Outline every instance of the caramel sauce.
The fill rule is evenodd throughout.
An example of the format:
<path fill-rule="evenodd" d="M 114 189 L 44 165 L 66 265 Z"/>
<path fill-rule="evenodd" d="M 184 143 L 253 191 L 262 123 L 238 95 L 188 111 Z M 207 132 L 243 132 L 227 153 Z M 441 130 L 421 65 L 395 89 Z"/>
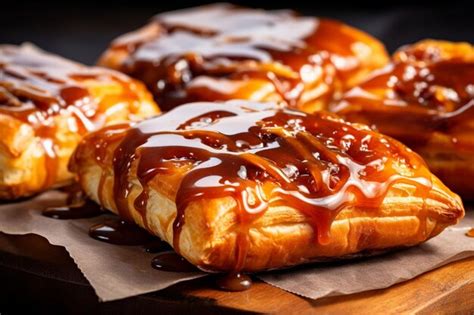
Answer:
<path fill-rule="evenodd" d="M 153 236 L 148 233 L 135 224 L 126 222 L 119 219 L 109 219 L 101 223 L 92 226 L 89 231 L 89 235 L 96 240 L 118 245 L 142 245 L 148 243 L 153 240 Z"/>
<path fill-rule="evenodd" d="M 42 212 L 42 215 L 51 218 L 63 220 L 72 219 L 77 219 L 88 218 L 98 216 L 104 213 L 101 208 L 98 204 L 88 199 L 87 198 L 78 184 L 74 184 L 72 185 L 66 186 L 61 189 L 62 191 L 67 192 L 67 196 L 65 204 L 60 206 L 54 206 L 45 208 Z"/>
<path fill-rule="evenodd" d="M 113 156 L 114 174 L 114 199 L 120 216 L 131 221 L 131 211 L 127 199 L 131 186 L 129 178 L 132 167 L 143 189 L 134 202 L 134 207 L 142 216 L 146 228 L 149 183 L 153 178 L 181 173 L 182 177 L 173 194 L 177 207 L 177 215 L 173 223 L 173 248 L 180 253 L 180 232 L 186 221 L 186 208 L 194 201 L 230 196 L 234 199 L 239 226 L 236 248 L 237 261 L 234 270 L 241 270 L 245 264 L 248 244 L 248 227 L 271 206 L 287 206 L 297 209 L 307 216 L 315 232 L 315 241 L 325 245 L 330 239 L 329 231 L 332 222 L 342 208 L 355 205 L 376 211 L 391 186 L 400 183 L 406 183 L 416 188 L 416 195 L 425 199 L 431 188 L 431 176 L 422 159 L 397 141 L 371 131 L 368 127 L 350 124 L 328 113 L 307 114 L 294 110 L 282 108 L 272 103 L 254 103 L 242 101 L 231 101 L 224 103 L 200 103 L 184 105 L 158 117 L 137 124 L 126 130 L 120 139 L 107 143 L 115 148 Z M 94 135 L 95 139 L 107 138 L 107 128 Z M 97 147 L 93 140 L 88 144 Z M 403 164 L 403 175 L 399 170 Z"/>
<path fill-rule="evenodd" d="M 244 274 L 240 273 L 231 273 L 219 277 L 216 281 L 217 286 L 221 289 L 227 291 L 236 292 L 240 291 L 244 291 L 248 289 L 252 286 L 252 281 L 250 277 Z"/>
<path fill-rule="evenodd" d="M 172 250 L 172 248 L 169 244 L 164 241 L 160 240 L 156 240 L 144 246 L 144 248 L 145 252 L 150 253 L 157 253 L 161 252 L 168 251 Z"/>
<path fill-rule="evenodd" d="M 47 217 L 63 220 L 72 219 L 77 219 L 88 218 L 98 216 L 104 213 L 101 209 L 101 207 L 94 202 L 90 200 L 86 200 L 81 203 L 70 204 L 63 206 L 48 207 L 42 211 L 42 214 Z"/>
<path fill-rule="evenodd" d="M 197 268 L 182 257 L 173 251 L 166 251 L 168 252 L 163 252 L 159 254 L 153 258 L 151 263 L 152 267 L 158 270 L 172 272 L 195 272 L 199 270 Z"/>
<path fill-rule="evenodd" d="M 435 45 L 430 46 L 422 50 L 416 45 L 404 48 L 396 54 L 392 63 L 383 70 L 376 71 L 364 82 L 357 87 L 347 92 L 344 99 L 332 109 L 351 121 L 360 122 L 372 125 L 381 132 L 396 138 L 417 151 L 423 148 L 435 133 L 441 133 L 451 138 L 450 144 L 457 150 L 474 150 L 474 142 L 472 137 L 474 117 L 474 59 L 466 60 L 456 57 L 448 58 L 440 56 L 440 48 Z"/>
<path fill-rule="evenodd" d="M 7 115 L 33 127 L 35 134 L 39 139 L 45 154 L 45 169 L 46 177 L 43 183 L 43 190 L 55 184 L 59 167 L 57 129 L 56 115 L 70 115 L 67 128 L 81 135 L 96 129 L 105 123 L 105 108 L 114 106 L 116 102 L 109 104 L 105 101 L 101 104 L 90 94 L 85 81 L 92 80 L 106 84 L 113 82 L 122 84 L 124 89 L 122 101 L 132 99 L 137 99 L 136 93 L 132 92 L 131 81 L 123 75 L 109 70 L 84 66 L 74 62 L 49 54 L 29 45 L 17 46 L 1 45 L 0 50 L 0 115 Z M 13 156 L 20 153 L 12 152 Z M 121 102 L 118 106 L 124 106 Z"/>
<path fill-rule="evenodd" d="M 468 232 L 467 231 L 465 235 L 469 237 L 474 237 L 474 228 L 471 228 Z"/>
<path fill-rule="evenodd" d="M 82 188 L 79 183 L 75 183 L 61 188 L 61 190 L 67 193 L 66 204 L 71 206 L 80 205 L 90 201 L 87 197 L 82 189 Z"/>
<path fill-rule="evenodd" d="M 220 4 L 161 14 L 157 15 L 143 33 L 128 34 L 116 40 L 111 47 L 111 51 L 124 51 L 130 54 L 118 69 L 143 81 L 153 93 L 161 109 L 166 111 L 186 102 L 238 99 L 265 100 L 281 100 L 291 106 L 296 106 L 316 100 L 329 100 L 340 86 L 344 87 L 345 81 L 361 69 L 361 63 L 354 49 L 362 47 L 369 52 L 373 49 L 361 40 L 370 40 L 338 21 L 298 16 L 292 11 L 268 11 L 249 9 Z M 252 84 L 247 83 L 252 79 L 257 80 Z"/>

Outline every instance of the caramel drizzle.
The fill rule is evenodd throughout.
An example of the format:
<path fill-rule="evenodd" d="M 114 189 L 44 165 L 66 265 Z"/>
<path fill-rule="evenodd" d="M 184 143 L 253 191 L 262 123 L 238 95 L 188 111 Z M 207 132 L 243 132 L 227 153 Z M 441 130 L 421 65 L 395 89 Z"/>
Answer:
<path fill-rule="evenodd" d="M 248 241 L 248 227 L 271 206 L 284 205 L 297 209 L 309 218 L 315 233 L 315 240 L 323 245 L 330 240 L 329 230 L 332 222 L 342 208 L 353 205 L 376 210 L 381 204 L 389 188 L 397 183 L 406 183 L 417 188 L 417 195 L 425 199 L 431 188 L 430 174 L 421 159 L 398 142 L 375 133 L 366 128 L 352 125 L 328 114 L 322 113 L 312 115 L 287 109 L 282 109 L 272 104 L 254 104 L 241 101 L 223 103 L 200 103 L 185 105 L 156 118 L 140 123 L 127 131 L 125 136 L 114 152 L 114 193 L 117 210 L 122 217 L 131 220 L 132 216 L 127 199 L 131 189 L 129 177 L 133 165 L 143 190 L 134 202 L 135 208 L 142 216 L 146 226 L 149 183 L 154 177 L 185 170 L 175 197 L 178 212 L 173 224 L 173 247 L 179 253 L 180 232 L 185 223 L 185 212 L 188 205 L 196 200 L 219 198 L 230 196 L 235 200 L 240 232 L 238 236 L 235 271 L 244 268 Z M 411 174 L 401 175 L 397 170 L 400 162 L 408 167 Z"/>
<path fill-rule="evenodd" d="M 93 79 L 98 81 L 121 82 L 125 90 L 124 99 L 132 97 L 136 100 L 136 95 L 129 89 L 130 81 L 124 76 L 106 69 L 90 68 L 56 56 L 45 53 L 33 46 L 26 45 L 18 46 L 0 46 L 0 114 L 8 115 L 30 125 L 34 128 L 36 136 L 40 139 L 45 155 L 46 178 L 43 184 L 43 190 L 55 184 L 59 165 L 56 138 L 57 128 L 54 117 L 66 112 L 73 116 L 73 121 L 69 121 L 68 127 L 81 135 L 94 130 L 104 122 L 104 118 L 97 102 L 89 92 L 83 81 Z"/>
<path fill-rule="evenodd" d="M 348 92 L 340 104 L 334 107 L 334 111 L 338 112 L 352 121 L 359 121 L 374 125 L 382 132 L 397 138 L 414 149 L 424 146 L 429 139 L 433 132 L 441 132 L 451 136 L 453 144 L 460 149 L 474 149 L 474 142 L 462 135 L 472 129 L 472 122 L 474 118 L 474 62 L 457 59 L 447 60 L 413 60 L 405 58 L 394 62 L 381 71 L 376 71 L 372 76 L 359 86 Z"/>
<path fill-rule="evenodd" d="M 121 70 L 144 81 L 155 96 L 158 103 L 163 110 L 169 110 L 183 103 L 195 101 L 209 101 L 235 99 L 249 99 L 248 91 L 238 92 L 238 81 L 245 81 L 252 77 L 272 84 L 277 95 L 290 106 L 297 106 L 306 88 L 314 89 L 314 95 L 305 97 L 304 103 L 318 98 L 330 100 L 336 80 L 342 82 L 360 68 L 360 63 L 351 48 L 359 42 L 349 34 L 342 31 L 343 25 L 336 21 L 306 17 L 300 17 L 290 11 L 265 11 L 240 8 L 228 5 L 214 5 L 195 9 L 159 14 L 152 23 L 157 26 L 154 35 L 147 34 L 140 38 L 127 36 L 114 42 L 112 49 L 129 51 L 130 55 L 126 60 Z M 315 85 L 327 83 L 329 88 L 316 91 Z M 218 81 L 225 78 L 231 81 Z M 264 95 L 259 100 L 265 99 Z"/>
<path fill-rule="evenodd" d="M 84 72 L 85 67 L 54 56 L 43 53 L 35 48 L 28 46 L 17 47 L 13 46 L 2 46 L 0 52 L 0 66 L 1 78 L 0 82 L 2 98 L 8 100 L 2 103 L 0 109 L 2 113 L 6 113 L 25 122 L 30 123 L 37 128 L 47 126 L 53 116 L 58 114 L 63 110 L 74 104 L 79 107 L 84 107 L 83 112 L 71 111 L 82 124 L 83 129 L 90 129 L 90 123 L 87 118 L 94 115 L 96 110 L 96 105 L 89 100 L 90 95 L 86 89 L 74 79 L 74 74 L 78 75 Z"/>

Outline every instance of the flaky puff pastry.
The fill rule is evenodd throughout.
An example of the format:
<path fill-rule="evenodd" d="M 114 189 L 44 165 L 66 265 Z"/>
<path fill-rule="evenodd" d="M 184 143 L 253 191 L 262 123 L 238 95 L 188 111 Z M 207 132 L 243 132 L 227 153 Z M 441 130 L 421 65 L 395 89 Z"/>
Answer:
<path fill-rule="evenodd" d="M 124 72 L 145 82 L 160 106 L 165 111 L 185 102 L 242 99 L 257 101 L 283 101 L 288 105 L 310 112 L 326 107 L 328 101 L 340 96 L 342 91 L 355 85 L 369 72 L 386 64 L 388 57 L 384 47 L 378 40 L 363 32 L 340 22 L 328 19 L 298 16 L 292 11 L 267 11 L 244 8 L 225 4 L 219 4 L 159 14 L 146 26 L 136 31 L 123 35 L 114 41 L 100 59 L 99 64 Z"/>
<path fill-rule="evenodd" d="M 369 124 L 381 132 L 398 139 L 420 154 L 427 162 L 430 168 L 446 185 L 466 199 L 474 199 L 474 187 L 471 180 L 474 175 L 474 47 L 467 43 L 458 43 L 430 40 L 403 47 L 394 54 L 391 64 L 381 70 L 377 70 L 359 85 L 346 93 L 340 102 L 332 106 L 332 110 L 351 121 Z"/>
<path fill-rule="evenodd" d="M 240 101 L 222 103 L 194 103 L 181 106 L 159 117 L 142 122 L 131 128 L 122 125 L 104 129 L 85 137 L 71 160 L 71 169 L 76 173 L 85 192 L 99 204 L 126 219 L 135 222 L 172 245 L 176 251 L 201 269 L 211 271 L 256 271 L 285 267 L 328 258 L 339 258 L 358 253 L 365 253 L 418 244 L 438 234 L 446 227 L 457 222 L 465 213 L 460 199 L 431 174 L 420 157 L 395 140 L 373 132 L 366 126 L 347 123 L 332 115 L 323 113 L 311 114 L 281 108 L 272 103 L 258 104 Z"/>
<path fill-rule="evenodd" d="M 124 75 L 111 70 L 85 66 L 44 52 L 29 44 L 20 46 L 0 45 L 0 199 L 11 199 L 27 196 L 55 186 L 64 184 L 72 180 L 74 176 L 66 169 L 69 159 L 83 135 L 105 125 L 148 117 L 159 112 L 150 94 L 142 84 Z"/>

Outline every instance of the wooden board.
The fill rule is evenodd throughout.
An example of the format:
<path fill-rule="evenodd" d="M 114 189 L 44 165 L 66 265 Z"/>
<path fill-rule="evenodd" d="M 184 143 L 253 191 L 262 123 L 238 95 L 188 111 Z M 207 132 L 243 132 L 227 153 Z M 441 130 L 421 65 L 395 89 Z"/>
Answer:
<path fill-rule="evenodd" d="M 312 312 L 327 314 L 397 314 L 406 313 L 429 314 L 440 312 L 449 314 L 460 312 L 472 313 L 474 309 L 474 259 L 467 259 L 449 265 L 421 276 L 415 279 L 384 290 L 379 290 L 344 296 L 320 299 L 315 301 L 303 298 L 263 283 L 258 283 L 251 289 L 245 292 L 235 293 L 221 292 L 208 287 L 195 286 L 188 288 L 181 288 L 182 292 L 191 296 L 216 299 L 219 305 L 251 311 L 287 314 L 294 312 L 300 314 Z"/>
<path fill-rule="evenodd" d="M 170 312 L 196 314 L 223 312 L 228 313 L 247 313 L 302 314 L 311 313 L 334 314 L 392 314 L 413 313 L 420 314 L 453 313 L 466 314 L 474 312 L 474 258 L 466 259 L 443 267 L 387 289 L 367 292 L 345 296 L 325 298 L 316 301 L 298 296 L 261 282 L 257 280 L 250 290 L 242 292 L 226 292 L 215 289 L 212 277 L 182 283 L 161 291 L 111 303 L 98 303 L 92 289 L 63 248 L 49 245 L 46 240 L 38 236 L 11 236 L 0 233 L 0 261 L 1 301 L 0 306 L 9 310 L 18 310 L 26 305 L 35 308 L 30 310 L 57 311 L 110 313 L 149 312 L 159 310 L 162 314 Z M 61 299 L 57 299 L 57 292 L 62 292 Z"/>

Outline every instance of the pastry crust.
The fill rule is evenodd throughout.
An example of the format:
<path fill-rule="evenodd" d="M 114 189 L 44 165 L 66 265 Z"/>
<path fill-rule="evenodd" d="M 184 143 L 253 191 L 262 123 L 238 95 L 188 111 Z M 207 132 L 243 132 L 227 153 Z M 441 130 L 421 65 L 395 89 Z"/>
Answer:
<path fill-rule="evenodd" d="M 327 258 L 339 258 L 357 253 L 382 250 L 419 244 L 436 235 L 448 226 L 456 223 L 464 214 L 461 200 L 428 171 L 422 162 L 417 165 L 417 171 L 433 184 L 424 194 L 420 194 L 416 182 L 398 181 L 388 186 L 381 204 L 374 206 L 371 202 L 349 201 L 339 209 L 328 229 L 328 238 L 323 241 L 321 229 L 315 226 L 313 220 L 319 221 L 318 215 L 313 217 L 286 198 L 280 203 L 270 203 L 264 211 L 242 216 L 238 205 L 240 201 L 235 196 L 209 195 L 192 199 L 185 207 L 183 223 L 177 244 L 174 225 L 177 215 L 177 200 L 181 200 L 178 192 L 186 186 L 183 181 L 195 167 L 181 158 L 171 173 L 167 172 L 154 176 L 143 186 L 140 167 L 143 160 L 151 157 L 159 159 L 158 155 L 137 150 L 127 171 L 123 178 L 127 178 L 127 193 L 121 208 L 125 207 L 126 213 L 121 212 L 117 205 L 117 161 L 128 145 L 127 134 L 130 129 L 125 127 L 99 131 L 86 137 L 78 148 L 71 162 L 71 168 L 78 176 L 80 184 L 89 196 L 104 207 L 135 222 L 174 246 L 182 256 L 205 271 L 230 271 L 234 270 L 257 271 L 281 268 Z M 185 115 L 206 104 L 197 103 L 185 105 L 148 123 L 148 127 L 175 120 L 186 121 Z M 360 127 L 364 134 L 383 139 L 381 143 L 388 143 L 404 150 L 401 144 L 370 131 L 365 127 L 352 125 L 356 129 Z M 409 176 L 413 171 L 400 160 L 395 163 L 397 170 L 394 174 Z M 148 194 L 145 211 L 136 205 L 144 187 Z M 262 189 L 272 191 L 278 187 L 276 181 L 269 180 L 261 184 Z M 232 103 L 220 104 L 222 110 L 241 106 L 254 108 L 250 104 Z M 245 113 L 239 119 L 241 128 L 231 130 L 244 132 L 248 121 Z M 234 127 L 232 119 L 220 118 L 216 123 Z M 351 126 L 330 116 L 322 119 L 336 120 L 334 127 Z M 378 152 L 388 159 L 392 159 L 391 146 L 386 146 L 387 153 Z M 416 154 L 407 151 L 405 157 L 418 161 Z M 232 170 L 229 166 L 223 173 L 231 179 Z M 353 196 L 348 190 L 342 193 L 342 198 Z M 241 245 L 242 230 L 248 242 Z M 329 207 L 329 198 L 325 201 L 325 207 Z M 242 246 L 246 254 L 241 258 Z M 166 150 L 174 151 L 172 145 Z M 217 174 L 206 174 L 209 178 Z M 297 155 L 296 151 L 287 154 Z M 211 130 L 215 127 L 209 122 Z M 336 197 L 337 191 L 331 196 Z"/>
<path fill-rule="evenodd" d="M 394 55 L 390 65 L 369 75 L 366 80 L 347 92 L 340 101 L 331 106 L 331 110 L 351 121 L 367 124 L 388 135 L 400 140 L 421 155 L 426 161 L 431 169 L 446 185 L 466 199 L 474 199 L 474 186 L 470 180 L 474 174 L 474 46 L 467 43 L 456 43 L 444 41 L 425 40 L 420 42 L 400 48 Z"/>
<path fill-rule="evenodd" d="M 214 101 L 236 99 L 245 99 L 255 101 L 280 101 L 308 112 L 313 112 L 326 107 L 329 101 L 340 96 L 342 91 L 353 86 L 364 78 L 367 73 L 386 64 L 388 57 L 383 44 L 366 33 L 337 21 L 323 18 L 301 17 L 290 11 L 265 11 L 232 6 L 227 4 L 217 4 L 157 15 L 149 24 L 140 29 L 117 38 L 99 60 L 99 64 L 124 72 L 143 81 L 154 95 L 163 110 L 168 110 L 180 104 L 195 101 Z"/>
<path fill-rule="evenodd" d="M 114 71 L 97 68 L 87 67 L 42 51 L 31 45 L 25 44 L 21 46 L 0 45 L 0 199 L 12 199 L 31 195 L 46 189 L 66 184 L 72 180 L 73 176 L 67 169 L 68 160 L 84 134 L 102 126 L 125 121 L 141 119 L 158 113 L 159 111 L 151 96 L 142 84 Z"/>

